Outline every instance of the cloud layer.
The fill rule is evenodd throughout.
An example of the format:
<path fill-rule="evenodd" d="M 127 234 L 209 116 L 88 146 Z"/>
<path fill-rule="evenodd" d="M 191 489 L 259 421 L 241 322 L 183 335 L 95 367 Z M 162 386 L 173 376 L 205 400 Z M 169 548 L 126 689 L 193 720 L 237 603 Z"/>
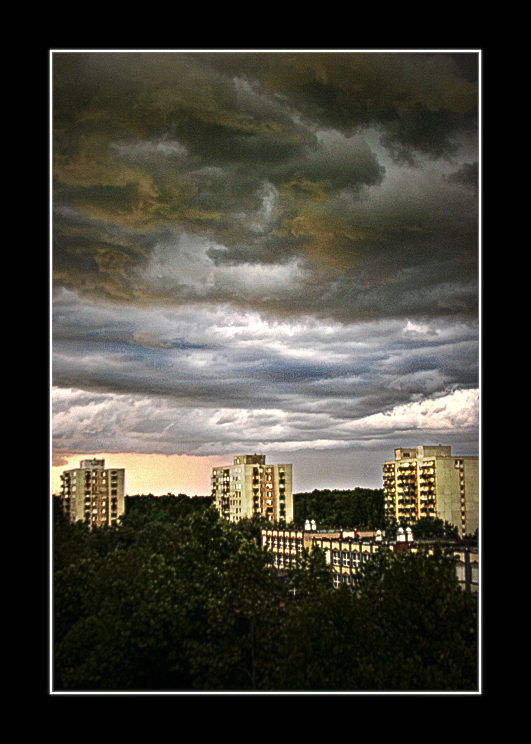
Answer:
<path fill-rule="evenodd" d="M 439 433 L 477 451 L 478 399 L 478 98 L 477 55 L 453 53 L 53 53 L 53 440 L 55 453 L 110 451 L 206 455 L 244 451 L 327 451 L 377 442 L 377 452 L 405 434 L 422 443 Z"/>

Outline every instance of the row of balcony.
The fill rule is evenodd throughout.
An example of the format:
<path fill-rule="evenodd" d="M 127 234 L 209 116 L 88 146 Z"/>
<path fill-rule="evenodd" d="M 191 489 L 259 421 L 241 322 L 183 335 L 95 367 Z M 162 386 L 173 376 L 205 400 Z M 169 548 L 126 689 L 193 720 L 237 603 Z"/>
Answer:
<path fill-rule="evenodd" d="M 86 503 L 92 499 L 98 499 L 98 494 L 86 492 L 84 496 L 84 503 Z M 64 493 L 60 495 L 62 499 L 67 502 L 71 499 L 71 493 Z M 114 504 L 117 500 L 117 492 L 112 490 L 111 495 L 111 500 Z M 104 497 L 104 499 L 108 498 L 106 491 Z"/>
<path fill-rule="evenodd" d="M 413 481 L 417 479 L 417 473 L 413 472 L 414 473 L 407 473 L 395 475 L 394 473 L 384 473 L 383 478 L 386 482 L 397 480 L 400 481 L 409 480 L 413 480 Z M 435 476 L 434 472 L 430 470 L 431 471 L 421 472 L 418 475 L 419 480 L 435 480 Z"/>
<path fill-rule="evenodd" d="M 86 475 L 84 479 L 80 476 L 79 481 L 84 480 L 84 484 L 89 484 L 94 481 L 95 482 L 107 481 L 108 477 L 104 475 L 99 477 L 95 476 L 91 477 Z M 72 476 L 69 474 L 61 474 L 60 478 L 63 482 L 68 483 L 73 482 L 77 482 L 77 478 Z M 117 475 L 112 475 L 109 480 L 116 485 L 118 482 Z"/>

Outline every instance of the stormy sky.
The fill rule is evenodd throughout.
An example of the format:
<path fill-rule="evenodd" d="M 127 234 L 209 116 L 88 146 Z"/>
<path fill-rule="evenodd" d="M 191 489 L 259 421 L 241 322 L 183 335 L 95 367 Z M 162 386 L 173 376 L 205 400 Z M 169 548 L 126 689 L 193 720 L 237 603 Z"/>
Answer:
<path fill-rule="evenodd" d="M 208 492 L 211 463 L 230 463 L 235 454 L 262 452 L 273 462 L 293 462 L 295 490 L 382 486 L 382 465 L 397 445 L 446 444 L 457 454 L 478 454 L 479 398 L 479 52 L 318 52 L 233 52 L 51 52 L 52 449 L 56 467 L 93 454 L 127 458 L 142 470 L 149 492 L 149 455 L 167 456 L 167 490 Z M 185 465 L 191 457 L 200 476 L 191 486 Z"/>

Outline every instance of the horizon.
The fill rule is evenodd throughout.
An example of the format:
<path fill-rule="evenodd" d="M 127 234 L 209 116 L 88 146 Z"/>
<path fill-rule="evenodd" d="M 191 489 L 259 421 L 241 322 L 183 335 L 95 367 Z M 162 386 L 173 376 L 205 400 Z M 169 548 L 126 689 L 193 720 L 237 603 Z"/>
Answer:
<path fill-rule="evenodd" d="M 182 493 L 188 496 L 210 496 L 210 478 L 213 468 L 233 464 L 233 458 L 220 457 L 198 458 L 182 456 L 122 454 L 96 453 L 70 457 L 63 465 L 52 466 L 52 494 L 60 493 L 60 474 L 67 470 L 78 468 L 81 460 L 85 458 L 96 459 L 104 459 L 106 469 L 125 468 L 125 495 L 149 495 L 160 496 L 170 494 L 178 495 Z M 278 464 L 287 463 L 294 464 L 293 477 L 293 493 L 310 492 L 314 490 L 346 490 L 358 488 L 377 489 L 383 488 L 383 461 L 373 468 L 365 471 L 365 481 L 354 475 L 336 475 L 336 480 L 330 480 L 331 476 L 326 473 L 319 476 L 311 474 L 307 479 L 301 478 L 294 463 L 286 458 L 265 459 L 268 464 Z M 477 456 L 473 453 L 459 452 L 452 447 L 452 456 Z M 379 467 L 379 484 L 375 475 L 376 467 Z M 390 460 L 394 459 L 394 451 L 385 459 Z"/>

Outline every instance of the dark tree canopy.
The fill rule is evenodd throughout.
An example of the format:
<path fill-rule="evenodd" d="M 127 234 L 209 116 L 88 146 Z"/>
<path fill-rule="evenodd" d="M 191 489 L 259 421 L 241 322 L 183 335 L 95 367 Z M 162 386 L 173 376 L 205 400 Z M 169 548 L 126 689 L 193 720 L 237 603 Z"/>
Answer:
<path fill-rule="evenodd" d="M 206 498 L 191 499 L 182 495 L 128 497 L 121 525 L 92 529 L 66 521 L 59 509 L 54 514 L 53 575 L 54 689 L 73 691 L 266 691 L 477 690 L 477 600 L 458 589 L 452 559 L 443 553 L 395 554 L 387 551 L 368 563 L 356 589 L 333 587 L 330 569 L 321 550 L 305 551 L 296 566 L 282 574 L 272 568 L 272 554 L 258 546 L 255 523 L 232 524 L 222 520 Z"/>
<path fill-rule="evenodd" d="M 383 489 L 371 489 L 358 487 L 350 490 L 326 489 L 294 494 L 294 524 L 301 529 L 307 519 L 314 519 L 319 527 L 340 527 L 344 529 L 376 530 L 385 528 L 384 495 Z"/>

